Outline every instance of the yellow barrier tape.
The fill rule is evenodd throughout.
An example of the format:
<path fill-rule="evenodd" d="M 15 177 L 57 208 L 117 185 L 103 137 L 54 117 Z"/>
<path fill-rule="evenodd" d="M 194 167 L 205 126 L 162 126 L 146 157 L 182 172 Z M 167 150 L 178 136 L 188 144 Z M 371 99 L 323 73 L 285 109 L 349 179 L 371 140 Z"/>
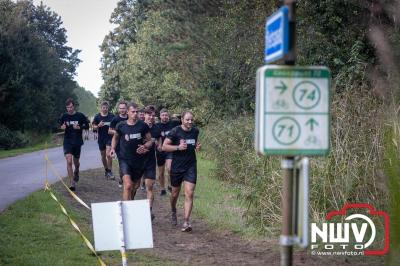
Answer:
<path fill-rule="evenodd" d="M 50 194 L 50 195 L 59 205 L 64 215 L 67 216 L 67 217 L 72 225 L 75 229 L 80 235 L 84 241 L 84 242 L 86 245 L 92 252 L 97 258 L 101 266 L 107 266 L 99 256 L 95 250 L 93 246 L 90 242 L 81 231 L 77 224 L 75 222 L 70 216 L 65 208 L 57 198 L 52 192 L 48 182 L 46 182 L 45 186 L 45 190 L 47 190 Z"/>
<path fill-rule="evenodd" d="M 45 159 L 48 163 L 50 167 L 50 168 L 55 175 L 59 178 L 61 182 L 74 199 L 78 201 L 78 202 L 89 210 L 91 210 L 91 208 L 82 200 L 73 192 L 71 191 L 67 185 L 66 185 L 61 176 L 56 169 L 51 161 L 48 158 L 46 153 L 45 158 Z"/>

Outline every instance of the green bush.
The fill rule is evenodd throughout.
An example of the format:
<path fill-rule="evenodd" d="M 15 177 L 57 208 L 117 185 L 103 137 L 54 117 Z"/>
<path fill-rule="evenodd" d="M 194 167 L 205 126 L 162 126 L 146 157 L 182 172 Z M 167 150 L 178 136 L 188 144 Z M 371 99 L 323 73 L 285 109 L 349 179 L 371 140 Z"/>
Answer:
<path fill-rule="evenodd" d="M 331 151 L 328 157 L 311 157 L 310 202 L 310 213 L 312 221 L 321 222 L 329 211 L 340 209 L 345 202 L 360 203 L 370 203 L 379 209 L 387 209 L 387 197 L 386 188 L 382 179 L 382 169 L 383 123 L 381 117 L 384 106 L 372 97 L 371 93 L 359 90 L 349 90 L 333 96 L 332 110 L 331 141 Z M 256 226 L 261 232 L 275 234 L 280 230 L 281 216 L 281 199 L 282 175 L 279 156 L 261 157 L 256 155 L 253 144 L 254 124 L 254 117 L 242 116 L 215 122 L 207 126 L 202 135 L 202 142 L 207 157 L 216 161 L 215 176 L 238 186 L 241 191 L 238 196 L 247 204 L 246 217 L 248 222 Z"/>
<path fill-rule="evenodd" d="M 5 150 L 22 147 L 26 146 L 29 142 L 29 138 L 23 134 L 19 132 L 15 131 L 12 131 L 5 126 L 0 124 L 0 149 Z"/>

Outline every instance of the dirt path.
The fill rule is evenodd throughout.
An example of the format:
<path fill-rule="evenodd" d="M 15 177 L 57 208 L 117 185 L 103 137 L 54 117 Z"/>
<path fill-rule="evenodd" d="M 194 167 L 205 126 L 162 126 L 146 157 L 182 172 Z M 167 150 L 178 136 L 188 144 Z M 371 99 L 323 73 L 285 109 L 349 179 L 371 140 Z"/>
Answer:
<path fill-rule="evenodd" d="M 192 221 L 193 231 L 189 233 L 182 233 L 179 227 L 183 218 L 182 207 L 178 211 L 178 227 L 171 227 L 170 220 L 169 196 L 160 197 L 158 187 L 155 192 L 154 214 L 157 216 L 153 223 L 154 248 L 150 250 L 138 251 L 154 255 L 174 264 L 201 265 L 280 265 L 279 247 L 276 240 L 254 241 L 244 240 L 230 232 L 216 232 L 208 227 L 206 221 L 193 217 Z M 77 195 L 83 199 L 87 204 L 98 202 L 116 201 L 121 199 L 122 189 L 118 187 L 116 181 L 105 180 L 102 170 L 90 170 L 81 174 L 81 180 L 77 189 Z M 303 251 L 296 251 L 294 257 L 294 265 L 323 265 L 327 263 L 339 265 L 383 265 L 383 258 L 369 258 L 329 257 L 322 257 L 312 256 Z M 58 183 L 55 188 L 76 208 L 83 209 L 67 193 Z M 146 197 L 145 192 L 138 189 L 136 199 L 142 199 Z M 183 201 L 182 196 L 179 201 Z"/>

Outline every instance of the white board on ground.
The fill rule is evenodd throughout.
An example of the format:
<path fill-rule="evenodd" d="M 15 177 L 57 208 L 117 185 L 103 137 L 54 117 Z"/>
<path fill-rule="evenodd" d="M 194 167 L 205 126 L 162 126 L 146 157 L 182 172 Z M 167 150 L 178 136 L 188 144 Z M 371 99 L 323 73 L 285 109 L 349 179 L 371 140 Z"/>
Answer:
<path fill-rule="evenodd" d="M 132 201 L 122 201 L 122 213 L 125 244 L 125 249 L 134 249 L 153 248 L 153 240 L 149 201 L 147 200 L 136 200 Z M 95 247 L 96 251 L 119 250 L 121 246 L 119 227 L 120 219 L 118 212 L 119 207 L 118 202 L 106 202 L 102 203 L 91 203 Z"/>

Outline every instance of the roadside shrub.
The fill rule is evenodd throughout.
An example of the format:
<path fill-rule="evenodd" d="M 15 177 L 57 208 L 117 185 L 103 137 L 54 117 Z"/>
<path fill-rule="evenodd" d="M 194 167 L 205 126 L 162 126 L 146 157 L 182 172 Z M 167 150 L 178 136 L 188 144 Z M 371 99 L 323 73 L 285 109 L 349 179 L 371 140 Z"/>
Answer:
<path fill-rule="evenodd" d="M 16 131 L 12 131 L 5 126 L 0 124 L 0 149 L 5 150 L 9 149 L 22 147 L 26 146 L 29 142 L 29 141 L 28 137 L 21 133 Z"/>
<path fill-rule="evenodd" d="M 360 203 L 370 203 L 379 209 L 387 209 L 387 191 L 380 173 L 382 169 L 383 125 L 382 112 L 385 107 L 368 91 L 359 89 L 344 91 L 333 96 L 331 130 L 331 151 L 328 157 L 317 157 L 311 158 L 310 201 L 310 218 L 316 222 L 321 222 L 329 211 L 341 208 L 345 202 Z M 281 156 L 260 157 L 256 155 L 253 142 L 254 126 L 254 117 L 241 116 L 236 118 L 228 118 L 214 122 L 206 127 L 202 139 L 206 156 L 216 161 L 215 177 L 239 186 L 241 193 L 237 196 L 245 202 L 247 207 L 245 215 L 248 222 L 259 228 L 260 232 L 276 234 L 280 230 L 281 216 L 281 199 L 282 177 L 280 165 Z"/>

